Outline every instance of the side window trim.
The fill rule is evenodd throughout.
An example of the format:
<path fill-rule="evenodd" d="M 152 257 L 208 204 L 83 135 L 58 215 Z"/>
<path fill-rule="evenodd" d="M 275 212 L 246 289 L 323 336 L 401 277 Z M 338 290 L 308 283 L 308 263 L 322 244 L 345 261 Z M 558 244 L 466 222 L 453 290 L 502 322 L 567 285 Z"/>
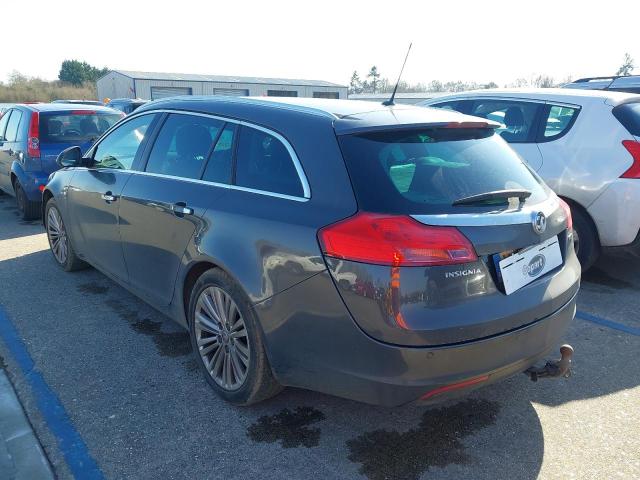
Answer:
<path fill-rule="evenodd" d="M 136 174 L 178 179 L 184 181 L 209 184 L 220 187 L 260 194 L 297 201 L 308 201 L 311 197 L 311 191 L 306 174 L 295 151 L 289 141 L 278 132 L 253 123 L 217 115 L 179 110 L 161 109 L 142 112 L 128 116 L 122 123 L 118 123 L 105 133 L 103 137 L 119 126 L 142 115 L 155 114 L 156 116 L 150 127 L 152 133 L 145 135 L 144 144 L 140 158 L 135 159 L 131 170 Z M 224 184 L 202 180 L 185 178 L 153 173 L 145 172 L 148 156 L 159 132 L 167 116 L 172 113 L 208 117 L 237 125 L 237 130 L 241 125 L 262 131 L 274 137 L 282 143 L 288 152 L 297 173 L 303 189 L 303 196 L 294 196 L 267 191 L 254 189 L 235 185 L 235 169 L 239 130 L 235 131 L 232 160 L 233 172 L 232 184 Z M 98 142 L 85 154 L 84 159 L 93 159 Z"/>
<path fill-rule="evenodd" d="M 295 151 L 288 141 L 281 135 L 279 133 L 261 126 L 242 121 L 237 122 L 241 125 L 261 131 L 272 136 L 282 143 L 288 153 L 296 171 L 303 190 L 303 198 L 308 199 L 311 197 L 310 188 L 306 175 L 297 155 Z M 275 192 L 268 192 L 271 193 L 278 194 Z M 290 195 L 286 195 L 287 197 L 291 197 Z M 239 188 L 246 188 L 244 187 L 238 187 Z M 236 146 L 235 145 L 237 151 L 237 144 Z M 235 171 L 234 176 L 235 178 Z"/>

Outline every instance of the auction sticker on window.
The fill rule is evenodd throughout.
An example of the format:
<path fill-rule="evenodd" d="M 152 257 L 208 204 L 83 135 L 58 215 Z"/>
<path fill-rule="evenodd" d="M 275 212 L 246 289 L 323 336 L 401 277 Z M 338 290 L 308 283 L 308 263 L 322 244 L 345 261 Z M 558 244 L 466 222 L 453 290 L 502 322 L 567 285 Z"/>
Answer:
<path fill-rule="evenodd" d="M 501 272 L 506 295 L 510 294 L 528 284 L 546 273 L 562 264 L 562 257 L 558 241 L 558 237 L 555 236 L 542 243 L 528 248 L 501 260 L 499 266 Z"/>

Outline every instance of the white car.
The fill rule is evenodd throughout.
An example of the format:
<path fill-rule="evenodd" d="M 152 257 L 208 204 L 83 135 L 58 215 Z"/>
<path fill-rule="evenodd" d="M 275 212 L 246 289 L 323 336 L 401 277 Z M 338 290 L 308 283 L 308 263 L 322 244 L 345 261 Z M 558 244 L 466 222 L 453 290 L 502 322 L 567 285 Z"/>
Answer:
<path fill-rule="evenodd" d="M 498 132 L 544 180 L 555 192 L 569 203 L 572 209 L 577 253 L 584 269 L 589 268 L 596 260 L 602 248 L 621 247 L 638 255 L 640 250 L 640 95 L 609 91 L 557 89 L 515 89 L 511 90 L 485 90 L 465 92 L 442 96 L 421 102 L 421 106 L 452 109 L 468 114 L 493 120 L 501 124 Z"/>

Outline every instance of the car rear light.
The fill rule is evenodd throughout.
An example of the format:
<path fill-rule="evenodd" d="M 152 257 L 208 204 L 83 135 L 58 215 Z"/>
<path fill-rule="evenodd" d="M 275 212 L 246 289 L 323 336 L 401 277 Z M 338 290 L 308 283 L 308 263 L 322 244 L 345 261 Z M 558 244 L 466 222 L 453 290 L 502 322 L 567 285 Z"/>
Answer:
<path fill-rule="evenodd" d="M 38 186 L 38 190 L 41 192 L 43 192 L 46 187 L 46 185 L 42 184 Z"/>
<path fill-rule="evenodd" d="M 560 205 L 564 211 L 566 217 L 567 229 L 572 232 L 573 227 L 572 216 L 570 207 L 567 202 L 562 199 L 563 198 L 558 198 Z"/>
<path fill-rule="evenodd" d="M 324 254 L 331 257 L 373 264 L 397 266 L 428 266 L 465 263 L 477 260 L 477 256 L 470 242 L 460 231 L 453 227 L 430 226 L 422 224 L 408 216 L 376 214 L 361 212 L 354 216 L 320 229 L 317 234 Z"/>
<path fill-rule="evenodd" d="M 40 158 L 39 131 L 39 112 L 32 112 L 31 115 L 28 136 L 27 144 L 28 148 L 28 155 L 32 158 Z"/>
<path fill-rule="evenodd" d="M 624 140 L 622 143 L 624 147 L 628 150 L 631 155 L 633 159 L 633 163 L 629 169 L 622 174 L 620 178 L 629 178 L 640 179 L 640 142 L 635 141 L 631 140 Z"/>
<path fill-rule="evenodd" d="M 70 112 L 73 115 L 95 115 L 96 113 L 96 111 L 86 110 L 75 110 Z"/>

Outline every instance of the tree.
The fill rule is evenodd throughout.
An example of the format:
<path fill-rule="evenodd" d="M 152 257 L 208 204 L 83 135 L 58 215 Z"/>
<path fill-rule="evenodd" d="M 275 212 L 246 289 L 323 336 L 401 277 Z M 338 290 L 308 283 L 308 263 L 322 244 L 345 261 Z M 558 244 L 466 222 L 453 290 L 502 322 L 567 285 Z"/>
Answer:
<path fill-rule="evenodd" d="M 490 82 L 481 86 L 483 87 L 481 88 L 488 89 L 498 88 L 498 85 L 494 82 Z"/>
<path fill-rule="evenodd" d="M 635 67 L 633 58 L 631 57 L 629 53 L 625 53 L 623 64 L 620 67 L 616 73 L 616 75 L 620 75 L 625 76 L 630 75 L 633 71 Z"/>
<path fill-rule="evenodd" d="M 547 75 L 539 75 L 533 79 L 531 83 L 534 87 L 541 88 L 550 88 L 554 86 L 554 82 L 553 78 Z"/>
<path fill-rule="evenodd" d="M 371 89 L 372 89 L 372 93 L 377 93 L 377 91 L 379 84 L 380 73 L 378 71 L 376 66 L 372 66 L 368 74 L 367 73 L 367 78 L 371 79 L 369 83 L 368 83 Z"/>
<path fill-rule="evenodd" d="M 80 85 L 86 82 L 94 82 L 109 71 L 107 67 L 100 69 L 96 68 L 85 62 L 81 62 L 77 60 L 64 60 L 62 63 L 58 78 L 62 81 L 70 83 L 74 85 Z"/>
<path fill-rule="evenodd" d="M 357 94 L 362 93 L 363 89 L 363 85 L 361 80 L 357 71 L 354 70 L 354 71 L 351 78 L 349 89 L 349 93 L 353 93 Z"/>
<path fill-rule="evenodd" d="M 429 83 L 428 90 L 428 91 L 433 92 L 440 92 L 444 91 L 444 87 L 442 82 L 438 80 L 433 80 Z"/>

